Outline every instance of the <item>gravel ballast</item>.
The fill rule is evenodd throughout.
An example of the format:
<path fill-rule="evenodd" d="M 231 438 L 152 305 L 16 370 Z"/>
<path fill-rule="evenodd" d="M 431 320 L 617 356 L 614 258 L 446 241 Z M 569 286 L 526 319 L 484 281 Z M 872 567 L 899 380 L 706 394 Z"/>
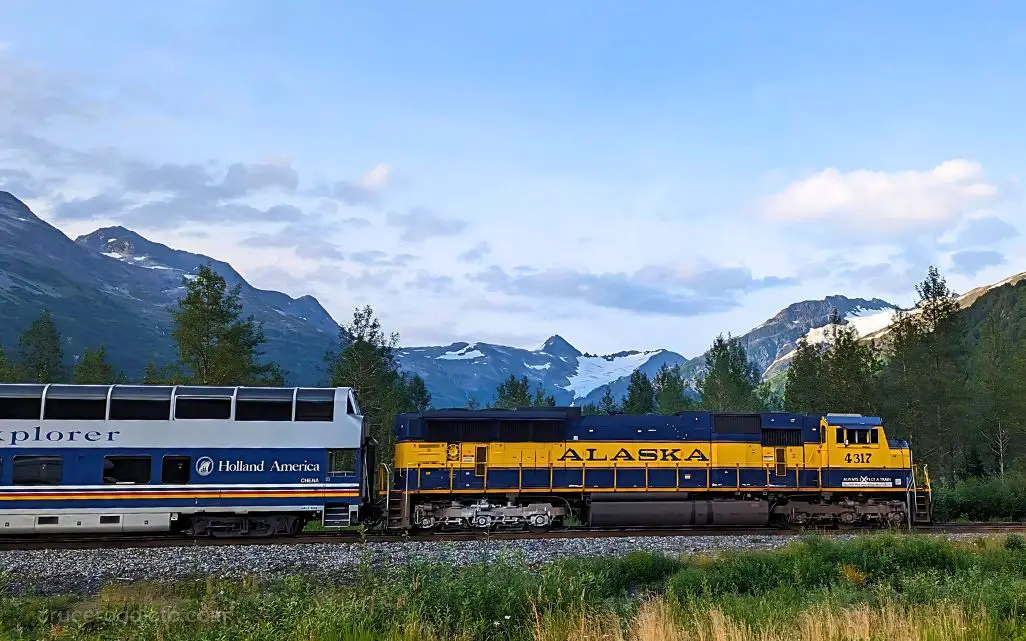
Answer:
<path fill-rule="evenodd" d="M 635 550 L 683 554 L 722 550 L 763 550 L 776 548 L 796 540 L 787 536 L 740 535 L 736 536 L 691 536 L 534 539 L 491 541 L 305 544 L 103 549 L 95 550 L 33 550 L 0 552 L 0 589 L 7 595 L 53 595 L 77 593 L 95 593 L 104 584 L 143 581 L 169 581 L 212 578 L 228 579 L 251 575 L 280 578 L 290 575 L 316 576 L 344 582 L 352 578 L 361 563 L 369 563 L 375 571 L 382 571 L 414 561 L 439 562 L 453 566 L 491 562 L 504 556 L 522 558 L 527 564 L 534 565 L 574 556 L 621 556 Z M 974 536 L 951 534 L 951 538 Z"/>

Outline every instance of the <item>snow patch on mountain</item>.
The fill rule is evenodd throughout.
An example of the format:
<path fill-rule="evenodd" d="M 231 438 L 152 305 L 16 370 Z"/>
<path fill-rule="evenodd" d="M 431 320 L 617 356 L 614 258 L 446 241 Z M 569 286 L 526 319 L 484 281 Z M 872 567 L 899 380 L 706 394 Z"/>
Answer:
<path fill-rule="evenodd" d="M 471 344 L 459 350 L 447 352 L 441 355 L 435 357 L 435 360 L 469 360 L 486 357 L 484 356 L 486 355 L 476 348 L 476 344 Z"/>
<path fill-rule="evenodd" d="M 845 325 L 855 328 L 858 337 L 863 337 L 887 327 L 893 320 L 896 310 L 888 309 L 882 311 L 858 309 L 844 316 Z M 809 343 L 818 344 L 827 342 L 829 337 L 830 324 L 812 329 L 806 335 L 806 339 Z"/>
<path fill-rule="evenodd" d="M 621 354 L 609 356 L 579 356 L 576 371 L 568 377 L 568 384 L 560 387 L 571 392 L 575 398 L 583 398 L 595 390 L 620 378 L 628 376 L 655 356 L 664 351 L 628 352 Z"/>

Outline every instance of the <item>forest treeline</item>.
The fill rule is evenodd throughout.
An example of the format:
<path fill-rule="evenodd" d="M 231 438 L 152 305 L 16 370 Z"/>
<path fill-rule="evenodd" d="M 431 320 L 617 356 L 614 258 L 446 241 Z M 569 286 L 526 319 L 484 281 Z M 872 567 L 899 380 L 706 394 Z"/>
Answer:
<path fill-rule="evenodd" d="M 108 363 L 105 347 L 86 348 L 74 364 L 67 367 L 61 332 L 46 309 L 18 339 L 16 351 L 8 356 L 0 343 L 0 382 L 103 384 L 125 383 L 230 386 L 282 386 L 288 374 L 277 363 L 262 361 L 261 346 L 266 342 L 261 325 L 251 315 L 244 317 L 239 285 L 229 289 L 224 278 L 205 264 L 193 278 L 182 280 L 187 293 L 168 309 L 172 322 L 171 334 L 178 356 L 173 362 L 161 363 L 151 360 L 141 378 L 134 381 Z M 394 353 L 399 334 L 385 335 L 370 306 L 355 311 L 352 321 L 341 328 L 338 347 L 324 356 L 324 381 L 331 387 L 353 387 L 372 433 L 382 446 L 378 448 L 379 459 L 386 460 L 391 456 L 393 424 L 398 413 L 428 409 L 432 400 L 421 376 L 400 371 Z"/>
<path fill-rule="evenodd" d="M 889 436 L 911 440 L 916 461 L 929 463 L 934 477 L 950 480 L 997 475 L 1018 469 L 1026 449 L 1026 310 L 1026 286 L 997 288 L 963 311 L 937 269 L 932 267 L 916 289 L 918 300 L 915 312 L 899 312 L 889 333 L 875 343 L 864 341 L 834 314 L 824 343 L 798 342 L 781 390 L 762 380 L 739 338 L 716 336 L 706 356 L 704 371 L 697 381 L 688 380 L 680 367 L 664 367 L 651 379 L 638 370 L 631 375 L 626 395 L 616 400 L 607 385 L 599 403 L 582 408 L 585 414 L 668 415 L 691 409 L 746 412 L 782 410 L 813 413 L 859 413 L 883 416 Z M 125 383 L 221 385 L 283 385 L 288 373 L 261 358 L 262 328 L 251 316 L 244 317 L 238 287 L 232 288 L 207 265 L 193 278 L 182 281 L 187 294 L 169 308 L 177 358 L 169 363 L 150 362 L 140 380 L 132 381 L 109 364 L 103 345 L 86 349 L 72 367 L 66 367 L 61 334 L 46 310 L 22 335 L 9 355 L 0 346 L 0 380 L 24 382 Z M 352 320 L 341 328 L 337 349 L 325 355 L 324 378 L 326 385 L 353 387 L 377 441 L 380 460 L 389 460 L 393 446 L 392 425 L 397 414 L 431 408 L 431 397 L 421 376 L 400 371 L 395 355 L 399 334 L 385 332 L 369 306 L 355 309 Z M 527 379 L 511 376 L 497 387 L 492 407 L 555 406 L 555 398 Z"/>

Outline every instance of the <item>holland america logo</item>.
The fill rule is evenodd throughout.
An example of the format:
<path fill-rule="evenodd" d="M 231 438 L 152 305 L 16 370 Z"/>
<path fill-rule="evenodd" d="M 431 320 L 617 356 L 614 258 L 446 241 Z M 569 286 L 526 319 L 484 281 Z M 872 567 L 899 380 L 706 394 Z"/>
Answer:
<path fill-rule="evenodd" d="M 206 476 L 210 474 L 213 468 L 213 460 L 209 457 L 205 456 L 198 459 L 196 465 L 196 472 L 201 476 Z"/>

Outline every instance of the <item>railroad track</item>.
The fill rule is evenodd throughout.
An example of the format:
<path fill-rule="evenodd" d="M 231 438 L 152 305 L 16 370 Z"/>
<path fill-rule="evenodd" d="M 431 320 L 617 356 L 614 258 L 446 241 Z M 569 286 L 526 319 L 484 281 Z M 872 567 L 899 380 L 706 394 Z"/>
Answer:
<path fill-rule="evenodd" d="M 727 528 L 702 526 L 686 528 L 574 528 L 538 533 L 526 531 L 464 532 L 446 532 L 415 534 L 393 534 L 369 533 L 362 537 L 355 531 L 328 532 L 324 531 L 306 532 L 290 537 L 246 538 L 189 538 L 178 535 L 157 535 L 147 534 L 112 536 L 108 535 L 86 535 L 55 537 L 32 536 L 0 538 L 0 551 L 51 549 L 55 550 L 86 549 L 186 547 L 265 545 L 336 544 L 364 542 L 383 542 L 398 543 L 491 540 L 496 541 L 509 540 L 645 537 L 734 536 L 796 536 L 806 534 L 836 535 L 841 534 L 860 534 L 880 532 L 880 529 L 819 529 L 793 530 L 768 527 L 760 528 Z M 1026 523 L 941 523 L 914 527 L 914 533 L 942 534 L 950 533 L 993 534 L 1018 532 L 1026 534 Z"/>

